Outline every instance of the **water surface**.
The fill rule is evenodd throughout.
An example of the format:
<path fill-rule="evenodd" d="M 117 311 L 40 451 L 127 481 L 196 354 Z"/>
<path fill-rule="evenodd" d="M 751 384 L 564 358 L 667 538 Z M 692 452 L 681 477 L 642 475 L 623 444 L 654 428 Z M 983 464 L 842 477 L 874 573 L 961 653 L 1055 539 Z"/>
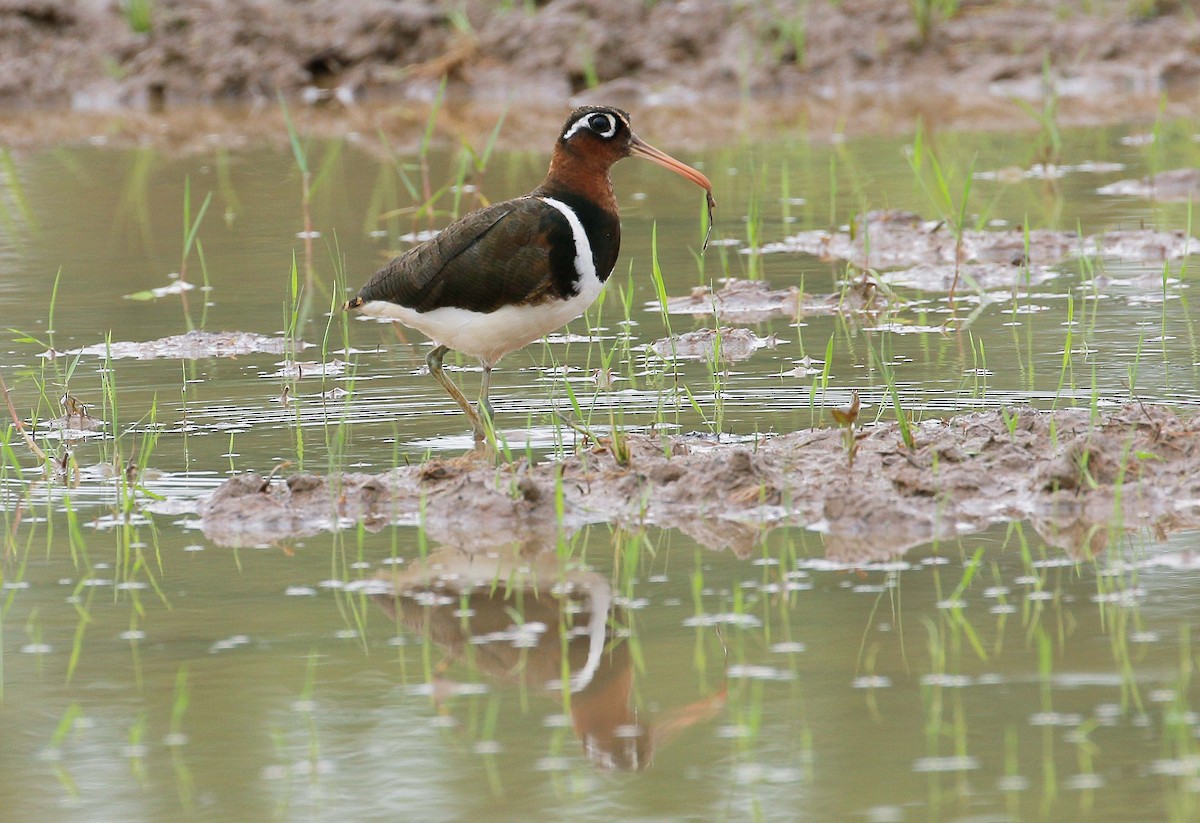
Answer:
<path fill-rule="evenodd" d="M 65 146 L 16 154 L 0 195 L 0 325 L 14 329 L 0 352 L 0 368 L 22 418 L 55 419 L 67 391 L 105 424 L 85 440 L 38 439 L 79 474 L 74 484 L 43 483 L 20 436 L 8 428 L 0 477 L 5 502 L 0 714 L 3 815 L 9 819 L 367 817 L 421 810 L 423 819 L 502 817 L 773 819 L 1188 819 L 1195 815 L 1196 761 L 1192 634 L 1197 598 L 1196 534 L 1113 533 L 1096 557 L 1056 547 L 1027 522 L 914 549 L 878 565 L 841 565 L 816 531 L 747 529 L 719 551 L 677 531 L 600 525 L 511 551 L 484 534 L 477 545 L 440 547 L 415 523 L 356 525 L 267 547 L 220 547 L 200 533 L 191 504 L 234 472 L 370 471 L 464 450 L 466 421 L 422 367 L 426 347 L 418 334 L 329 312 L 405 243 L 403 235 L 446 224 L 457 195 L 448 188 L 432 217 L 417 214 L 406 185 L 459 186 L 458 210 L 528 191 L 544 175 L 545 151 L 499 152 L 460 182 L 455 150 L 392 158 L 352 139 L 311 143 L 310 244 L 298 166 L 286 144 L 176 156 L 158 150 Z M 491 396 L 511 451 L 542 460 L 575 440 L 550 409 L 574 417 L 573 392 L 589 426 L 746 436 L 828 423 L 827 408 L 861 392 L 865 420 L 895 418 L 891 395 L 915 418 L 1011 405 L 1106 407 L 1135 399 L 1189 410 L 1198 397 L 1189 258 L 1164 263 L 1091 258 L 1062 263 L 1048 281 L 980 294 L 894 288 L 907 305 L 887 315 L 781 317 L 749 326 L 774 344 L 737 363 L 665 362 L 646 347 L 670 334 L 715 327 L 714 318 L 662 314 L 651 275 L 652 237 L 670 296 L 729 275 L 833 294 L 861 274 L 808 255 L 751 253 L 800 230 L 838 228 L 860 211 L 888 208 L 941 216 L 927 165 L 919 181 L 909 162 L 913 136 L 812 146 L 801 133 L 680 155 L 713 178 L 719 205 L 714 245 L 700 258 L 702 196 L 651 164 L 623 163 L 615 171 L 625 245 L 604 302 L 563 334 L 503 360 Z M 1108 171 L 1074 171 L 1055 181 L 973 179 L 967 212 L 973 224 L 1099 233 L 1132 228 L 1190 229 L 1189 205 L 1096 195 L 1101 184 L 1197 161 L 1190 123 L 1166 123 L 1148 145 L 1131 126 L 1066 132 L 1062 163 L 1119 163 Z M 950 132 L 935 139 L 955 199 L 970 173 L 1032 166 L 1034 137 Z M 103 346 L 181 335 L 190 329 L 260 334 L 281 348 L 229 357 L 105 358 Z M 494 563 L 475 595 L 430 582 L 439 567 Z M 186 260 L 187 293 L 136 300 L 177 281 L 191 221 L 211 196 Z M 453 374 L 472 396 L 479 374 L 465 358 Z M 548 672 L 584 679 L 567 698 Z"/>

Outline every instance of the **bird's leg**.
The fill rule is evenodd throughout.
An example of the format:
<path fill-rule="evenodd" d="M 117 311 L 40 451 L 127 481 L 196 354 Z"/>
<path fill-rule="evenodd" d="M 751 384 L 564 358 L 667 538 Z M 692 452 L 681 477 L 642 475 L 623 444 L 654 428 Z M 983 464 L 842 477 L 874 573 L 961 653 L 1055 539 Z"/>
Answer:
<path fill-rule="evenodd" d="M 492 428 L 494 418 L 492 406 L 489 401 L 490 382 L 492 366 L 483 362 L 483 373 L 477 407 L 478 413 L 488 426 Z"/>
<path fill-rule="evenodd" d="M 444 345 L 438 345 L 427 354 L 426 362 L 430 372 L 438 381 L 469 418 L 472 426 L 476 442 L 481 442 L 483 438 L 484 427 L 479 415 L 471 406 L 457 386 L 446 376 L 443 370 L 443 357 L 449 349 Z"/>

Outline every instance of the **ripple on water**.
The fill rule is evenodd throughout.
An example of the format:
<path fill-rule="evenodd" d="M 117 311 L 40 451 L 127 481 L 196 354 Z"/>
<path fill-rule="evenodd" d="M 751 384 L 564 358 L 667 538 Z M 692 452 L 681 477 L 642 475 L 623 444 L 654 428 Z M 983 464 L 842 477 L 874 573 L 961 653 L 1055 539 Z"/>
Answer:
<path fill-rule="evenodd" d="M 216 641 L 209 648 L 209 653 L 216 653 L 235 649 L 250 643 L 250 638 L 245 635 L 235 635 L 228 638 Z"/>
<path fill-rule="evenodd" d="M 796 673 L 790 670 L 758 665 L 733 665 L 726 670 L 729 678 L 740 679 L 782 681 L 788 681 L 796 679 Z"/>
<path fill-rule="evenodd" d="M 727 625 L 739 628 L 756 628 L 762 625 L 761 620 L 755 616 L 750 614 L 722 613 L 724 614 L 703 614 L 690 617 L 683 621 L 683 625 L 690 628 L 699 627 L 709 627 L 721 625 Z"/>
<path fill-rule="evenodd" d="M 914 761 L 912 768 L 914 772 L 924 773 L 937 772 L 955 772 L 979 769 L 981 765 L 979 760 L 972 756 L 947 756 L 943 757 L 925 757 Z"/>

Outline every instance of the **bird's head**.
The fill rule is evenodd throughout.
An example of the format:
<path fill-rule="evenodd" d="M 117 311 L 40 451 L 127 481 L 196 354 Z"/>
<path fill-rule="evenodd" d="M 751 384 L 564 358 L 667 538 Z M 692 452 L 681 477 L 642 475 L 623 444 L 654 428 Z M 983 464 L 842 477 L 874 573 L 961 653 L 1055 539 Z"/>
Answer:
<path fill-rule="evenodd" d="M 573 111 L 563 127 L 556 145 L 555 164 L 570 163 L 606 170 L 620 159 L 631 156 L 644 158 L 664 167 L 690 180 L 705 189 L 711 198 L 712 185 L 704 174 L 644 142 L 631 130 L 629 113 L 617 108 L 606 106 L 584 106 Z"/>

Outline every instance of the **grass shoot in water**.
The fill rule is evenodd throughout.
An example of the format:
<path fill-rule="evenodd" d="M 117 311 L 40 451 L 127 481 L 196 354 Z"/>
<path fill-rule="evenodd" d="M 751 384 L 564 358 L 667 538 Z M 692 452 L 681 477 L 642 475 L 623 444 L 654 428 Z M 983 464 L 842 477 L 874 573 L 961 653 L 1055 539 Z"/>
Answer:
<path fill-rule="evenodd" d="M 37 223 L 19 174 L 14 163 L 11 151 L 6 148 L 0 148 L 0 182 L 8 198 L 0 197 L 0 226 L 10 235 L 17 235 L 20 229 L 37 229 Z M 10 199 L 13 208 L 8 207 Z"/>
<path fill-rule="evenodd" d="M 197 236 L 202 221 L 212 201 L 212 191 L 207 193 L 193 220 L 191 213 L 191 191 L 190 176 L 185 176 L 183 202 L 183 242 L 178 280 L 180 287 L 180 293 L 186 326 L 190 332 L 194 327 L 187 298 L 187 291 L 191 284 L 187 281 L 188 263 L 193 246 L 196 248 L 202 268 L 204 286 L 208 286 L 208 274 L 202 246 Z M 202 308 L 202 328 L 207 315 L 207 308 Z M 206 290 L 202 295 L 202 307 L 208 303 Z"/>
<path fill-rule="evenodd" d="M 1075 325 L 1074 314 L 1074 302 L 1073 295 L 1067 294 L 1067 319 L 1065 323 L 1066 329 L 1059 379 L 1052 408 L 1057 408 L 1069 375 L 1070 379 L 1070 389 L 1074 388 L 1072 352 Z"/>
<path fill-rule="evenodd" d="M 1036 108 L 1025 100 L 1014 98 L 1014 102 L 1036 122 L 1039 129 L 1033 152 L 1033 160 L 1045 167 L 1060 166 L 1063 148 L 1062 137 L 1059 126 L 1059 100 L 1058 85 L 1054 77 L 1050 61 L 1050 55 L 1046 55 L 1043 61 L 1041 89 L 1041 108 Z"/>
<path fill-rule="evenodd" d="M 278 97 L 295 163 L 301 178 L 301 205 L 303 228 L 301 236 L 304 242 L 304 253 L 306 282 L 311 280 L 313 275 L 313 240 L 315 236 L 312 217 L 312 177 L 309 164 L 307 147 L 303 144 L 292 121 L 285 98 L 281 91 Z"/>

